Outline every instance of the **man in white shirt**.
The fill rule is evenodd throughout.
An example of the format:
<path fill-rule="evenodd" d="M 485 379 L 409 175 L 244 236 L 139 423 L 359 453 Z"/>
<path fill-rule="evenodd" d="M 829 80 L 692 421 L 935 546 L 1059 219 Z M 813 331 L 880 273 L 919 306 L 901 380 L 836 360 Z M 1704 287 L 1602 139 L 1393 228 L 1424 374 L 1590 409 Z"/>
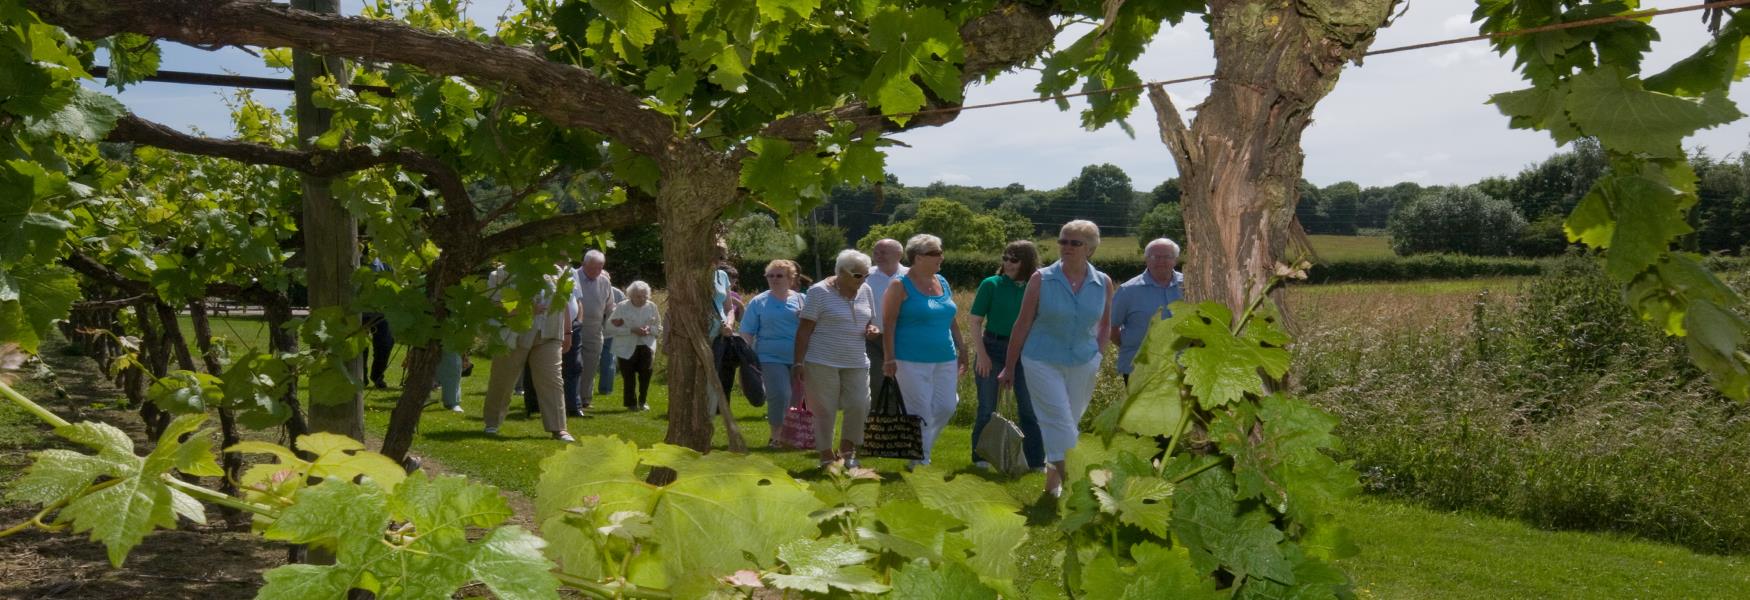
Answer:
<path fill-rule="evenodd" d="M 582 266 L 573 272 L 574 283 L 572 297 L 577 306 L 577 319 L 572 323 L 571 332 L 574 343 L 566 355 L 564 365 L 564 391 L 567 416 L 584 417 L 583 411 L 592 405 L 595 388 L 594 383 L 601 359 L 604 326 L 614 307 L 612 286 L 609 275 L 605 270 L 605 255 L 597 250 L 590 250 L 584 254 Z"/>
<path fill-rule="evenodd" d="M 871 257 L 874 265 L 865 281 L 876 301 L 874 309 L 873 323 L 882 323 L 880 300 L 888 287 L 896 277 L 907 274 L 909 268 L 900 264 L 904 249 L 898 241 L 890 238 L 880 240 L 873 245 Z M 885 357 L 879 335 L 887 335 L 880 331 L 878 336 L 866 341 L 866 353 L 870 360 L 869 382 L 871 393 L 870 398 L 877 397 L 881 384 L 885 377 L 882 369 Z"/>
<path fill-rule="evenodd" d="M 495 435 L 507 412 L 512 388 L 526 364 L 530 371 L 530 380 L 524 383 L 536 389 L 544 427 L 556 439 L 568 442 L 574 441 L 567 431 L 565 416 L 561 413 L 563 396 L 560 358 L 572 343 L 569 324 L 576 318 L 576 304 L 572 297 L 557 297 L 558 273 L 545 276 L 542 289 L 531 295 L 524 289 L 524 298 L 515 310 L 532 312 L 534 319 L 530 330 L 519 333 L 507 327 L 501 329 L 501 338 L 511 347 L 493 359 L 483 414 L 486 433 Z M 501 300 L 504 289 L 512 283 L 508 272 L 501 266 L 489 276 L 488 283 L 495 301 Z"/>

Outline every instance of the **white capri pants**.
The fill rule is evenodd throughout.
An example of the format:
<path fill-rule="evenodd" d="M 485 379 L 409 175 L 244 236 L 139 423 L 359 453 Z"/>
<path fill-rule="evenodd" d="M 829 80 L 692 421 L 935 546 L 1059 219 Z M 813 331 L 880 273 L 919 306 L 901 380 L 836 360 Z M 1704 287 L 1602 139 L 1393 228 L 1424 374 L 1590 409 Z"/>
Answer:
<path fill-rule="evenodd" d="M 958 363 L 954 361 L 927 363 L 921 362 L 897 361 L 896 377 L 907 413 L 923 418 L 922 439 L 924 462 L 929 462 L 934 444 L 955 413 L 957 402 Z"/>
<path fill-rule="evenodd" d="M 868 373 L 867 367 L 837 368 L 814 363 L 805 363 L 805 387 L 808 393 L 808 407 L 812 411 L 816 450 L 823 453 L 833 450 L 835 418 L 842 412 L 842 441 L 859 448 L 864 442 L 864 431 L 870 408 Z"/>
<path fill-rule="evenodd" d="M 1024 374 L 1042 436 L 1045 458 L 1049 462 L 1064 462 L 1068 450 L 1076 446 L 1079 436 L 1078 425 L 1091 400 L 1101 356 L 1098 354 L 1082 365 L 1059 365 L 1024 357 L 1020 359 L 1024 368 Z"/>

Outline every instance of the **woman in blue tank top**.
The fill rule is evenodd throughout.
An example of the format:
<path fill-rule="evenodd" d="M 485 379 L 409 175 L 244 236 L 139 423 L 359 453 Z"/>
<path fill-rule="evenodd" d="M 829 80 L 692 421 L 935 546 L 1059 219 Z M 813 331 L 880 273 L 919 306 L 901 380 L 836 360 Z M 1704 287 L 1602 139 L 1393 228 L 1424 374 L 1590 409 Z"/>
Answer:
<path fill-rule="evenodd" d="M 1053 496 L 1061 495 L 1066 455 L 1080 436 L 1077 426 L 1091 399 L 1101 356 L 1109 334 L 1109 312 L 1113 290 L 1110 280 L 1088 261 L 1099 244 L 1099 229 L 1092 221 L 1075 220 L 1062 226 L 1059 237 L 1059 261 L 1035 273 L 1025 290 L 1019 314 L 1011 333 L 1004 371 L 999 376 L 1000 385 L 1013 385 L 1018 363 L 1024 375 L 1042 434 L 1047 468 L 1046 492 Z"/>
<path fill-rule="evenodd" d="M 955 412 L 958 376 L 965 371 L 965 358 L 955 304 L 947 280 L 939 274 L 943 256 L 940 237 L 921 233 L 908 240 L 905 249 L 906 261 L 911 264 L 908 274 L 896 278 L 897 285 L 890 285 L 883 296 L 882 329 L 893 333 L 882 338 L 885 361 L 882 371 L 898 383 L 908 413 L 922 417 L 924 424 L 922 432 L 924 459 L 907 466 L 929 464 L 933 444 Z"/>

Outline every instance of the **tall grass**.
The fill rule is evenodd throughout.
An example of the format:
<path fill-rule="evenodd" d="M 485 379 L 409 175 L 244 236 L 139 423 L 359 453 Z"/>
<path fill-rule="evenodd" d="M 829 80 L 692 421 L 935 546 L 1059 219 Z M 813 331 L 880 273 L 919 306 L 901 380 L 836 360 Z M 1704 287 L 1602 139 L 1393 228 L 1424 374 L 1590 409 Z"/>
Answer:
<path fill-rule="evenodd" d="M 1558 263 L 1549 276 L 1478 291 L 1364 285 L 1353 292 L 1297 293 L 1295 312 L 1302 320 L 1293 376 L 1307 397 L 1340 416 L 1345 458 L 1354 459 L 1369 489 L 1445 509 L 1472 509 L 1522 519 L 1540 527 L 1622 531 L 1713 552 L 1750 552 L 1750 480 L 1741 474 L 1750 457 L 1750 410 L 1717 394 L 1688 362 L 1680 342 L 1668 339 L 1632 315 L 1592 260 L 1571 258 Z M 1750 279 L 1740 274 L 1735 285 L 1742 291 Z"/>

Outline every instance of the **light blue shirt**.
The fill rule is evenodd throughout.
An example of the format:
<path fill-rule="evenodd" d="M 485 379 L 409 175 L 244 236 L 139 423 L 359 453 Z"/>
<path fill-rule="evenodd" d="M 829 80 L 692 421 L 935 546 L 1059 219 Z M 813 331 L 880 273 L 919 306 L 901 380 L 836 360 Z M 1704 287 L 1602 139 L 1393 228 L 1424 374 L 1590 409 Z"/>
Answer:
<path fill-rule="evenodd" d="M 1043 362 L 1065 366 L 1086 364 L 1098 354 L 1097 338 L 1099 321 L 1106 308 L 1109 278 L 1091 265 L 1079 293 L 1072 292 L 1070 283 L 1062 271 L 1061 261 L 1039 270 L 1040 284 L 1037 312 L 1022 349 L 1022 356 Z"/>
<path fill-rule="evenodd" d="M 1183 299 L 1183 274 L 1174 270 L 1170 283 L 1162 286 L 1145 272 L 1119 286 L 1112 300 L 1111 321 L 1120 331 L 1120 342 L 1117 363 L 1117 371 L 1126 375 L 1132 372 L 1134 358 L 1145 338 L 1151 323 L 1158 318 L 1172 317 L 1169 304 Z"/>
<path fill-rule="evenodd" d="M 805 297 L 799 293 L 792 293 L 781 302 L 768 292 L 763 292 L 747 303 L 740 332 L 756 337 L 755 350 L 761 363 L 775 363 L 788 366 L 793 363 L 795 336 L 800 320 L 799 316 L 805 303 Z"/>
<path fill-rule="evenodd" d="M 724 320 L 726 303 L 730 286 L 729 276 L 726 271 L 719 268 L 713 268 L 712 299 L 714 310 L 711 316 L 710 326 L 707 331 L 709 339 L 715 340 L 719 336 Z"/>

